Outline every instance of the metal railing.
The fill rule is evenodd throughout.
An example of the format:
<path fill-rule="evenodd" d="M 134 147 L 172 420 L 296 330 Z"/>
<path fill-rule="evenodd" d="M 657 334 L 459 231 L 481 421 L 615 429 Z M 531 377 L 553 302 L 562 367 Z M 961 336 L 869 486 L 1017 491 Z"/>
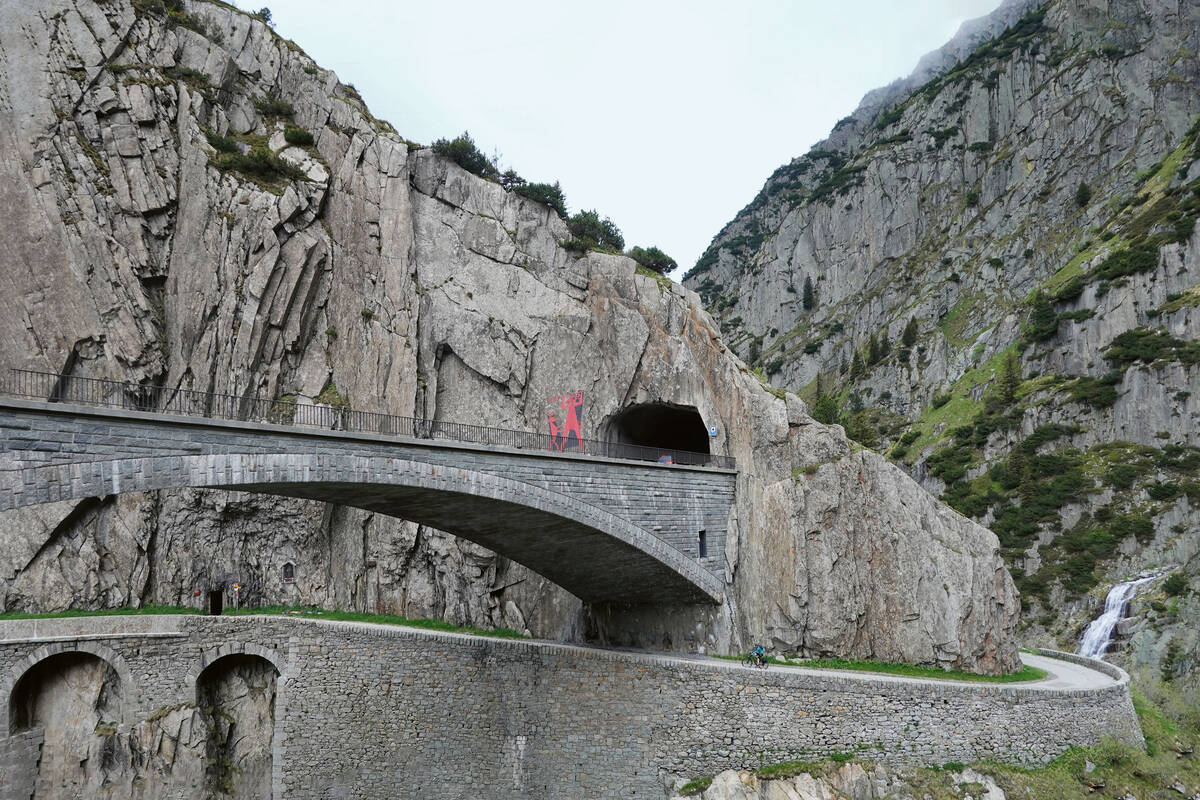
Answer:
<path fill-rule="evenodd" d="M 256 422 L 432 440 L 442 440 L 508 448 L 554 452 L 671 464 L 736 468 L 733 457 L 658 447 L 554 436 L 550 434 L 368 412 L 322 404 L 299 403 L 289 400 L 222 394 L 13 368 L 8 378 L 0 382 L 0 394 L 45 401 L 141 411 L 187 417 Z"/>

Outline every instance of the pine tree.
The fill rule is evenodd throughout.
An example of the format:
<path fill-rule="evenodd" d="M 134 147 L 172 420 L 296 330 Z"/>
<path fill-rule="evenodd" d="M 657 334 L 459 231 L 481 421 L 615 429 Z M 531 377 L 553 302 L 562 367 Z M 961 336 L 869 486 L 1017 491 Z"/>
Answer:
<path fill-rule="evenodd" d="M 1000 390 L 1001 398 L 1007 406 L 1013 404 L 1017 398 L 1017 391 L 1022 380 L 1021 369 L 1016 354 L 1010 352 L 1004 361 L 1000 384 Z"/>
<path fill-rule="evenodd" d="M 886 358 L 891 350 L 891 345 L 886 328 L 880 335 L 879 346 L 880 359 Z"/>
<path fill-rule="evenodd" d="M 865 367 L 862 356 L 860 351 L 855 351 L 851 364 L 850 371 L 851 378 L 854 379 L 861 377 L 865 371 Z"/>
<path fill-rule="evenodd" d="M 815 306 L 815 291 L 812 282 L 811 277 L 806 276 L 803 287 L 802 304 L 805 311 L 811 311 Z"/>
<path fill-rule="evenodd" d="M 1010 489 L 1018 487 L 1025 478 L 1028 470 L 1026 454 L 1023 449 L 1019 444 L 1012 449 L 1009 455 L 1007 464 L 1008 478 L 1005 482 L 1005 487 Z"/>
<path fill-rule="evenodd" d="M 910 348 L 915 344 L 918 336 L 918 326 L 915 317 L 909 320 L 903 331 L 901 340 L 903 345 Z"/>
<path fill-rule="evenodd" d="M 832 424 L 838 420 L 838 409 L 835 397 L 825 392 L 822 386 L 821 377 L 818 372 L 816 390 L 816 397 L 811 410 L 811 415 L 815 420 L 824 424 Z"/>
<path fill-rule="evenodd" d="M 872 334 L 869 341 L 867 351 L 867 365 L 872 366 L 877 363 L 881 359 L 880 346 L 877 335 Z"/>
<path fill-rule="evenodd" d="M 1033 301 L 1033 309 L 1027 331 L 1028 338 L 1033 341 L 1045 341 L 1051 338 L 1058 332 L 1058 320 L 1052 303 L 1039 289 Z"/>

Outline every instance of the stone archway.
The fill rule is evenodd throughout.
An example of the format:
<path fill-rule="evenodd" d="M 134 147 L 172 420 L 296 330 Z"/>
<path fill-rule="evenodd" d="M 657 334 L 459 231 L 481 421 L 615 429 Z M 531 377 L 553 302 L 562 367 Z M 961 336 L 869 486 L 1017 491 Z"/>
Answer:
<path fill-rule="evenodd" d="M 82 641 L 54 643 L 40 647 L 13 665 L 0 683 L 0 700 L 8 712 L 7 721 L 9 735 L 18 732 L 14 718 L 15 706 L 18 702 L 18 691 L 23 695 L 29 685 L 23 682 L 39 664 L 62 654 L 86 654 L 106 663 L 115 672 L 117 685 L 122 688 L 130 685 L 130 672 L 123 658 L 109 647 L 95 642 Z M 116 704 L 112 711 L 115 715 L 113 722 L 119 723 L 124 721 L 122 694 L 119 690 L 113 698 Z"/>
<path fill-rule="evenodd" d="M 272 798 L 278 790 L 282 769 L 281 743 L 276 722 L 285 707 L 283 674 L 278 656 L 271 651 L 254 645 L 223 646 L 204 655 L 198 668 L 187 680 L 195 689 L 196 708 L 205 729 L 204 764 L 204 796 L 211 798 L 238 797 Z"/>
<path fill-rule="evenodd" d="M 23 670 L 13 683 L 9 695 L 9 728 L 13 733 L 40 732 L 42 740 L 30 797 L 34 800 L 53 800 L 100 795 L 113 757 L 121 716 L 121 697 L 125 684 L 113 663 L 87 650 L 63 648 L 38 660 Z"/>

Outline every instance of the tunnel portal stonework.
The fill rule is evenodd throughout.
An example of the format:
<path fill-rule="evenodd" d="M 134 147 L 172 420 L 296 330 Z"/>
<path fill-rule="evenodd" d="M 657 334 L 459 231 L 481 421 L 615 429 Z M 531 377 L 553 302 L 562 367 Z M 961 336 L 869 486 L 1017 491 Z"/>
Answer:
<path fill-rule="evenodd" d="M 1106 734 L 1136 745 L 1142 741 L 1124 672 L 1103 663 L 1087 662 L 1113 680 L 1090 690 L 1056 690 L 1016 685 L 913 681 L 864 674 L 836 676 L 745 669 L 733 662 L 703 661 L 524 640 L 503 640 L 398 627 L 278 617 L 182 616 L 116 616 L 0 622 L 0 703 L 10 706 L 21 675 L 49 653 L 78 649 L 119 660 L 124 702 L 113 734 L 132 737 L 157 715 L 196 701 L 198 682 L 206 667 L 233 653 L 259 656 L 278 671 L 271 758 L 272 796 L 278 800 L 389 797 L 455 798 L 480 795 L 498 798 L 662 798 L 664 781 L 791 759 L 813 760 L 834 752 L 858 752 L 864 758 L 908 765 L 987 760 L 1037 764 L 1072 746 L 1096 744 Z M 7 776 L 37 776 L 39 730 L 0 732 L 0 771 Z M 169 770 L 150 777 L 164 787 L 155 797 L 198 797 Z"/>
<path fill-rule="evenodd" d="M 54 501 L 169 488 L 217 488 L 277 494 L 354 506 L 415 521 L 470 539 L 533 569 L 587 602 L 630 604 L 719 603 L 725 597 L 725 540 L 737 471 L 717 467 L 643 463 L 565 453 L 507 449 L 441 440 L 425 440 L 245 422 L 188 418 L 5 398 L 0 401 L 0 511 Z"/>

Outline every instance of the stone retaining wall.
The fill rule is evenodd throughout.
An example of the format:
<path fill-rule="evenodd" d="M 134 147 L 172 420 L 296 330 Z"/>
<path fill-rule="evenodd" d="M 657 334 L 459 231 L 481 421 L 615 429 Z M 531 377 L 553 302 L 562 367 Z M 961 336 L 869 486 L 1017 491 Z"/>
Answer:
<path fill-rule="evenodd" d="M 856 752 L 860 757 L 900 763 L 970 762 L 982 758 L 1031 764 L 1047 760 L 1074 744 L 1089 745 L 1109 734 L 1133 743 L 1141 741 L 1124 674 L 1095 690 L 1051 691 L 1031 686 L 910 681 L 853 674 L 831 676 L 742 669 L 739 665 L 526 641 L 498 640 L 401 628 L 292 619 L 181 616 L 160 619 L 142 636 L 117 616 L 68 621 L 81 649 L 117 653 L 136 687 L 127 690 L 120 726 L 127 728 L 160 708 L 194 700 L 196 677 L 204 665 L 226 653 L 245 652 L 267 657 L 280 672 L 274 769 L 276 798 L 383 797 L 660 798 L 667 776 L 696 776 L 787 759 L 813 759 L 832 752 Z M 73 645 L 42 620 L 33 639 L 34 623 L 0 622 L 0 703 L 37 654 Z"/>

